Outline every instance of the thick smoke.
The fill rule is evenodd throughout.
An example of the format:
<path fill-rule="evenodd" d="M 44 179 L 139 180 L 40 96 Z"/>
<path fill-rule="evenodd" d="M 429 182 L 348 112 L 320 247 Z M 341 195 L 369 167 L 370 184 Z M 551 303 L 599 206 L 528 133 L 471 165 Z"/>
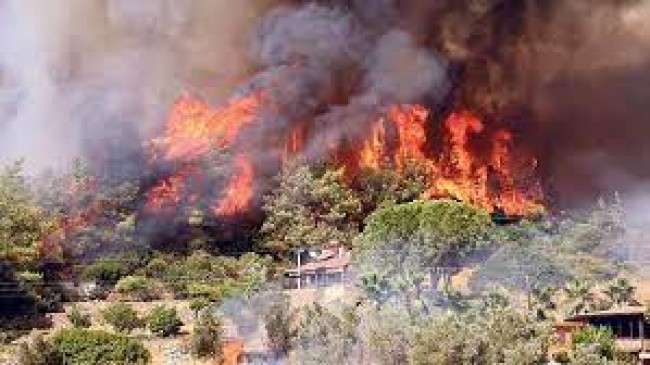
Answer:
<path fill-rule="evenodd" d="M 581 34 L 582 38 L 571 52 L 562 57 L 554 57 L 549 53 L 537 62 L 554 66 L 545 75 L 540 72 L 541 79 L 536 87 L 535 110 L 544 138 L 541 153 L 547 160 L 548 173 L 558 193 L 558 200 L 569 206 L 593 199 L 597 195 L 612 196 L 614 191 L 620 191 L 625 201 L 632 197 L 628 190 L 646 189 L 650 176 L 650 150 L 646 137 L 649 131 L 646 121 L 650 116 L 650 107 L 644 99 L 650 91 L 650 30 L 646 24 L 650 14 L 650 7 L 646 1 L 619 11 L 603 8 L 590 9 L 587 3 L 575 4 L 566 14 L 583 14 L 591 10 Z"/>
<path fill-rule="evenodd" d="M 100 144 L 120 145 L 124 135 L 140 134 L 146 137 L 162 123 L 171 102 L 185 89 L 210 98 L 221 97 L 247 74 L 252 65 L 248 56 L 247 38 L 250 27 L 270 1 L 260 0 L 228 1 L 174 0 L 141 1 L 119 0 L 9 0 L 0 2 L 0 152 L 2 160 L 25 157 L 34 168 L 63 164 L 73 157 L 85 154 Z"/>
<path fill-rule="evenodd" d="M 281 133 L 287 129 L 287 123 L 309 119 L 315 124 L 310 130 L 319 132 L 312 135 L 304 154 L 307 159 L 320 159 L 326 154 L 326 146 L 346 140 L 360 140 L 366 132 L 368 125 L 380 115 L 388 105 L 398 103 L 424 103 L 435 106 L 445 98 L 451 87 L 447 72 L 447 61 L 436 52 L 418 45 L 409 33 L 396 27 L 376 26 L 376 15 L 367 9 L 390 8 L 389 3 L 363 6 L 334 6 L 315 2 L 302 5 L 280 6 L 261 19 L 254 48 L 257 59 L 265 69 L 245 87 L 264 90 L 273 111 L 260 125 L 266 129 L 277 128 Z M 379 11 L 383 14 L 393 14 L 388 11 Z M 260 151 L 261 156 L 268 151 Z"/>
<path fill-rule="evenodd" d="M 650 174 L 647 161 L 650 157 L 650 149 L 645 137 L 648 131 L 646 124 L 650 109 L 646 102 L 650 61 L 650 30 L 647 25 L 650 9 L 648 2 L 631 0 L 613 1 L 562 1 L 452 0 L 446 1 L 408 1 L 400 3 L 401 25 L 410 31 L 418 40 L 448 57 L 452 64 L 456 105 L 469 108 L 501 123 L 507 123 L 521 142 L 536 150 L 550 201 L 561 207 L 579 207 L 586 203 L 593 203 L 599 195 L 612 196 L 614 191 L 620 191 L 625 199 L 627 190 L 646 185 Z"/>
<path fill-rule="evenodd" d="M 647 2 L 628 0 L 578 1 L 450 0 L 409 0 L 403 1 L 327 0 L 313 1 L 247 0 L 243 1 L 175 0 L 140 1 L 120 0 L 60 0 L 54 4 L 44 0 L 10 0 L 0 3 L 0 155 L 3 160 L 24 156 L 36 168 L 62 164 L 74 156 L 106 154 L 106 145 L 128 156 L 164 124 L 165 114 L 174 98 L 187 89 L 214 103 L 240 89 L 267 88 L 275 107 L 262 117 L 269 121 L 256 136 L 262 138 L 300 118 L 326 124 L 329 134 L 347 136 L 366 132 L 365 123 L 388 103 L 420 102 L 440 113 L 455 107 L 468 108 L 486 117 L 487 122 L 504 123 L 515 132 L 517 142 L 535 149 L 550 197 L 566 206 L 578 205 L 613 190 L 642 189 L 650 176 L 650 152 L 644 121 L 650 113 L 644 98 L 647 94 L 650 32 L 647 22 L 650 12 Z M 310 145 L 308 155 L 317 157 L 322 153 L 320 135 Z"/>

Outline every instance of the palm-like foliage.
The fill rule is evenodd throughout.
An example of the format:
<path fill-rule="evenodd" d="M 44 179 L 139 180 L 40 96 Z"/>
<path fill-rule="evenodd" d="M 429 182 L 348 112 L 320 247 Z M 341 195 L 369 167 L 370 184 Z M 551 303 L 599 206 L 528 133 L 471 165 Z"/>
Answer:
<path fill-rule="evenodd" d="M 602 292 L 607 296 L 614 306 L 631 305 L 637 304 L 635 298 L 636 288 L 625 278 L 617 278 L 610 283 Z"/>
<path fill-rule="evenodd" d="M 572 315 L 587 312 L 593 309 L 596 303 L 595 297 L 592 290 L 592 284 L 586 280 L 578 279 L 573 279 L 566 284 L 564 288 L 564 292 L 566 295 L 566 305 L 568 313 Z"/>

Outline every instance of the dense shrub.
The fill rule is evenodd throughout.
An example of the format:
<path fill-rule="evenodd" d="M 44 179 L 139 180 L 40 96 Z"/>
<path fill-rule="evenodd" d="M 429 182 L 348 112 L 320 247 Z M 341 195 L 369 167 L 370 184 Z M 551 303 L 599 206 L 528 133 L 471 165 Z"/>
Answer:
<path fill-rule="evenodd" d="M 84 329 L 65 329 L 55 334 L 51 340 L 46 340 L 42 337 L 37 337 L 31 346 L 23 345 L 20 350 L 19 357 L 20 364 L 25 365 L 74 365 L 137 364 L 147 364 L 151 356 L 141 343 L 126 336 L 114 334 L 102 331 L 95 331 Z"/>
<path fill-rule="evenodd" d="M 162 337 L 168 337 L 176 335 L 180 332 L 180 329 L 183 324 L 179 317 L 175 308 L 171 307 L 167 307 L 163 305 L 159 305 L 151 310 L 147 318 L 147 324 L 150 331 L 157 336 Z"/>
<path fill-rule="evenodd" d="M 79 307 L 74 306 L 67 315 L 68 320 L 74 328 L 87 328 L 91 326 L 91 319 L 90 315 L 86 313 L 82 313 L 78 308 Z"/>
<path fill-rule="evenodd" d="M 266 280 L 272 259 L 254 254 L 247 254 L 237 258 L 218 256 L 213 256 L 203 251 L 198 251 L 185 258 L 176 260 L 165 267 L 164 272 L 160 276 L 166 287 L 173 293 L 176 298 L 204 298 L 214 302 L 218 302 L 228 297 L 242 293 L 250 293 L 256 291 Z"/>
<path fill-rule="evenodd" d="M 547 353 L 549 330 L 546 324 L 537 322 L 531 317 L 521 313 L 512 307 L 494 306 L 487 308 L 474 308 L 468 312 L 461 314 L 450 312 L 444 315 L 434 315 L 418 324 L 406 337 L 406 341 L 402 343 L 406 362 L 413 364 L 548 364 Z M 384 341 L 375 344 L 375 346 L 387 345 L 393 349 L 396 336 L 391 336 L 393 329 L 383 335 Z"/>
<path fill-rule="evenodd" d="M 193 355 L 200 358 L 209 357 L 220 357 L 220 352 L 221 326 L 218 320 L 217 320 L 209 313 L 203 313 L 197 321 L 192 333 L 190 347 Z"/>
<path fill-rule="evenodd" d="M 112 285 L 118 282 L 121 278 L 130 274 L 132 270 L 131 265 L 123 260 L 115 258 L 113 259 L 101 259 L 85 267 L 81 275 L 86 279 L 93 280 L 102 285 Z"/>
<path fill-rule="evenodd" d="M 268 302 L 268 306 L 266 312 L 263 317 L 265 329 L 268 337 L 270 348 L 280 354 L 287 354 L 291 349 L 291 343 L 297 335 L 297 332 L 293 325 L 297 317 L 297 312 L 291 308 L 289 297 L 284 294 L 279 297 L 275 298 Z"/>
<path fill-rule="evenodd" d="M 64 356 L 66 365 L 94 365 L 117 364 L 148 364 L 150 357 L 149 353 L 142 343 L 123 335 L 110 333 L 103 331 L 95 331 L 83 329 L 70 329 L 61 331 L 52 338 L 52 342 L 60 353 Z"/>
<path fill-rule="evenodd" d="M 146 277 L 138 276 L 127 276 L 120 279 L 117 283 L 115 287 L 116 292 L 136 301 L 148 301 L 158 299 L 161 297 L 159 288 L 156 283 Z"/>
<path fill-rule="evenodd" d="M 344 311 L 332 311 L 316 303 L 314 306 L 302 308 L 294 335 L 291 341 L 292 352 L 296 359 L 296 363 L 303 364 L 336 365 L 350 363 L 356 363 L 354 353 L 360 339 L 357 333 L 358 318 L 353 313 Z M 421 364 L 439 364 L 434 362 Z"/>
<path fill-rule="evenodd" d="M 145 268 L 145 272 L 148 277 L 157 278 L 162 278 L 165 272 L 169 266 L 168 262 L 162 258 L 158 257 L 152 259 Z"/>
<path fill-rule="evenodd" d="M 187 296 L 190 298 L 202 298 L 211 301 L 217 302 L 223 299 L 223 295 L 221 285 L 217 283 L 212 284 L 204 283 L 190 283 L 186 285 L 187 291 Z"/>
<path fill-rule="evenodd" d="M 120 332 L 129 333 L 135 329 L 143 326 L 142 320 L 138 316 L 137 312 L 129 305 L 124 303 L 115 303 L 102 312 L 103 319 L 116 330 Z"/>
<path fill-rule="evenodd" d="M 209 283 L 191 283 L 187 284 L 187 296 L 194 299 L 201 298 L 214 302 L 220 302 L 227 298 L 232 297 L 242 292 L 241 283 L 237 283 L 234 279 L 226 279 Z"/>
<path fill-rule="evenodd" d="M 602 327 L 597 327 L 587 326 L 589 327 L 582 328 L 575 332 L 572 337 L 572 341 L 575 349 L 589 346 L 593 348 L 598 355 L 605 358 L 610 359 L 614 358 L 616 352 L 613 333 L 611 329 Z"/>

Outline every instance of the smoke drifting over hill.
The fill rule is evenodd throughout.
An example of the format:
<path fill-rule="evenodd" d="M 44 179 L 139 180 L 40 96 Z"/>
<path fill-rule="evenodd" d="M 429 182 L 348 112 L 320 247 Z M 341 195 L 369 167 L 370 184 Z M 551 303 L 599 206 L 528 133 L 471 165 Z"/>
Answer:
<path fill-rule="evenodd" d="M 174 98 L 186 88 L 212 97 L 222 95 L 251 67 L 246 51 L 247 31 L 264 8 L 263 1 L 183 1 L 65 0 L 54 2 L 39 0 L 10 0 L 0 3 L 0 38 L 3 46 L 0 52 L 0 146 L 2 158 L 25 157 L 37 168 L 60 164 L 100 143 L 119 144 L 126 134 L 134 133 L 149 134 L 164 121 L 164 116 Z"/>
<path fill-rule="evenodd" d="M 133 160 L 147 140 L 159 134 L 173 100 L 186 90 L 216 105 L 227 97 L 262 88 L 275 109 L 264 114 L 264 132 L 284 130 L 298 119 L 328 132 L 311 134 L 300 153 L 315 158 L 327 152 L 325 141 L 368 133 L 368 121 L 379 117 L 383 105 L 417 103 L 429 108 L 427 133 L 438 136 L 445 116 L 455 109 L 470 110 L 483 120 L 485 133 L 495 137 L 503 129 L 512 134 L 514 155 L 533 154 L 547 201 L 569 207 L 615 190 L 639 189 L 650 177 L 650 146 L 645 139 L 650 106 L 644 99 L 650 90 L 650 27 L 650 6 L 644 1 L 473 0 L 341 1 L 187 0 L 182 1 L 76 0 L 7 0 L 0 7 L 0 160 L 24 156 L 34 169 L 61 165 L 78 154 L 94 158 L 99 154 L 120 152 L 111 159 Z M 495 152 L 497 144 L 493 137 L 468 141 L 476 156 Z M 427 153 L 436 156 L 444 151 L 441 139 L 427 138 Z M 261 157 L 268 151 L 254 139 L 249 145 Z M 492 168 L 499 163 L 483 161 Z"/>

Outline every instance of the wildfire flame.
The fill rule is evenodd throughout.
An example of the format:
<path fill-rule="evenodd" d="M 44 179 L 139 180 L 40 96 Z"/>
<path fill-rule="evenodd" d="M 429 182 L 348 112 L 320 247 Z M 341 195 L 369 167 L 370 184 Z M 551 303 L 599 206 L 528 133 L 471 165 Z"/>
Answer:
<path fill-rule="evenodd" d="M 175 102 L 170 112 L 163 138 L 153 142 L 164 152 L 163 158 L 167 160 L 176 160 L 191 161 L 201 157 L 213 148 L 224 148 L 230 146 L 234 143 L 243 127 L 253 121 L 261 104 L 261 95 L 256 93 L 239 98 L 235 98 L 223 105 L 215 108 L 188 95 L 184 95 Z"/>
<path fill-rule="evenodd" d="M 513 170 L 513 138 L 509 131 L 502 129 L 491 134 L 491 152 L 487 160 L 470 149 L 470 138 L 487 132 L 480 119 L 468 111 L 459 111 L 450 114 L 443 124 L 447 142 L 439 155 L 427 155 L 427 127 L 429 112 L 425 107 L 418 105 L 397 105 L 389 108 L 385 116 L 374 123 L 370 135 L 365 142 L 359 154 L 362 167 L 369 168 L 378 168 L 383 160 L 391 160 L 401 172 L 408 161 L 413 160 L 423 165 L 430 174 L 429 188 L 424 197 L 451 197 L 477 205 L 489 210 L 499 208 L 510 214 L 525 214 L 543 209 L 541 188 L 538 181 L 528 181 L 518 186 L 515 175 L 521 172 Z M 537 164 L 535 159 L 527 159 L 521 170 L 535 169 Z M 391 141 L 388 131 L 391 129 L 395 131 Z"/>
<path fill-rule="evenodd" d="M 435 140 L 443 145 L 432 150 L 430 112 L 423 104 L 390 105 L 379 119 L 370 122 L 369 132 L 359 145 L 343 150 L 340 144 L 334 142 L 329 150 L 331 160 L 344 164 L 351 173 L 367 169 L 379 169 L 385 161 L 391 161 L 398 171 L 403 171 L 410 161 L 423 165 L 429 173 L 428 188 L 423 198 L 451 197 L 491 210 L 498 208 L 509 214 L 526 214 L 543 208 L 542 200 L 543 194 L 535 173 L 537 166 L 536 160 L 517 147 L 515 138 L 508 129 L 489 130 L 473 112 L 461 109 L 448 115 L 442 124 L 442 137 Z M 218 216 L 229 216 L 250 210 L 254 196 L 253 189 L 256 179 L 255 169 L 246 140 L 241 135 L 247 126 L 255 124 L 263 102 L 263 93 L 256 92 L 231 100 L 221 106 L 213 107 L 185 94 L 173 105 L 163 138 L 153 141 L 154 158 L 182 165 L 172 176 L 161 180 L 148 194 L 148 209 L 158 211 L 181 204 L 191 179 L 196 179 L 201 170 L 196 167 L 199 160 L 213 149 L 233 149 L 232 167 L 233 173 L 225 187 L 212 204 L 212 212 Z M 279 133 L 280 145 L 269 146 L 269 150 L 277 149 L 280 165 L 304 151 L 311 134 L 328 132 L 308 130 L 305 122 L 290 123 L 284 132 Z M 477 139 L 486 140 L 487 151 L 475 151 L 471 142 Z M 519 175 L 533 178 L 523 182 Z"/>
<path fill-rule="evenodd" d="M 253 196 L 252 188 L 254 181 L 254 170 L 250 160 L 244 155 L 239 155 L 235 157 L 234 165 L 237 171 L 231 178 L 223 195 L 223 199 L 218 202 L 212 211 L 218 216 L 226 216 L 246 211 L 250 206 Z"/>
<path fill-rule="evenodd" d="M 200 179 L 200 169 L 196 168 L 200 159 L 214 149 L 221 150 L 238 146 L 242 151 L 246 148 L 237 142 L 244 127 L 250 124 L 256 117 L 262 101 L 262 95 L 257 92 L 238 98 L 234 98 L 219 107 L 213 107 L 188 95 L 184 95 L 175 102 L 171 110 L 163 137 L 152 142 L 152 159 L 167 161 L 185 166 L 171 176 L 163 179 L 148 192 L 147 206 L 150 211 L 158 211 L 177 206 L 182 200 L 181 194 L 187 186 L 190 180 Z M 253 195 L 253 165 L 245 152 L 240 151 L 233 161 L 233 175 L 221 198 L 213 204 L 213 212 L 219 216 L 233 215 L 247 211 L 250 207 Z M 191 200 L 197 199 L 195 194 Z"/>

